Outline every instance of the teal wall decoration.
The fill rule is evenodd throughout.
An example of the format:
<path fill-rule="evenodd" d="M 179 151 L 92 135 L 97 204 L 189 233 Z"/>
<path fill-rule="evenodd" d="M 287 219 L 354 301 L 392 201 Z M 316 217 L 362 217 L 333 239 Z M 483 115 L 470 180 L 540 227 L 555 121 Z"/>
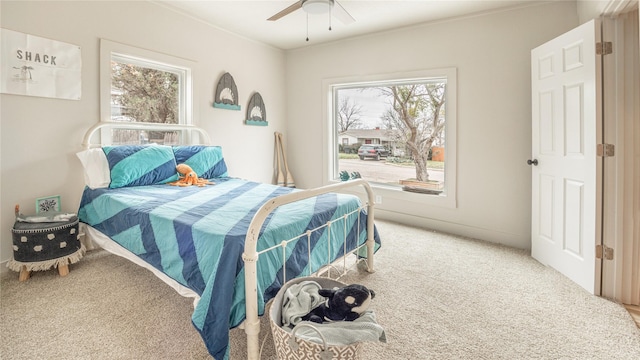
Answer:
<path fill-rule="evenodd" d="M 247 118 L 245 122 L 246 125 L 263 126 L 267 126 L 266 113 L 264 102 L 260 94 L 257 92 L 252 95 L 247 108 Z"/>
<path fill-rule="evenodd" d="M 234 80 L 232 76 L 227 72 L 222 76 L 217 85 L 216 89 L 214 102 L 213 107 L 239 111 L 241 108 L 238 102 L 238 92 L 237 87 Z"/>

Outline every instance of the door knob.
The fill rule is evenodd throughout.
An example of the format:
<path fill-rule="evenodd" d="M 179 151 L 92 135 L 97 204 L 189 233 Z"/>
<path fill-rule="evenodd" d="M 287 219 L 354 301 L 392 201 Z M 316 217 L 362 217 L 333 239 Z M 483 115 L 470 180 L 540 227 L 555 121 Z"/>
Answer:
<path fill-rule="evenodd" d="M 527 163 L 528 165 L 532 165 L 537 166 L 538 164 L 538 160 L 536 159 L 532 159 L 534 160 L 529 159 L 528 161 L 527 159 Z"/>

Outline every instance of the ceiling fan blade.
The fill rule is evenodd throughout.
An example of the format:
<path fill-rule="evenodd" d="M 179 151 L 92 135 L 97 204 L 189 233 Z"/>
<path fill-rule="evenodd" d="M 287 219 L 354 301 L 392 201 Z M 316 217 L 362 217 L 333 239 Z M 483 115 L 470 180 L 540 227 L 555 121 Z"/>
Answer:
<path fill-rule="evenodd" d="M 346 10 L 338 1 L 334 1 L 333 11 L 333 15 L 340 20 L 343 24 L 348 25 L 354 22 L 355 22 L 355 18 L 352 17 Z"/>
<path fill-rule="evenodd" d="M 266 20 L 270 21 L 274 21 L 279 19 L 301 8 L 302 6 L 303 0 L 299 0 L 301 1 L 298 1 L 286 8 L 269 18 Z"/>

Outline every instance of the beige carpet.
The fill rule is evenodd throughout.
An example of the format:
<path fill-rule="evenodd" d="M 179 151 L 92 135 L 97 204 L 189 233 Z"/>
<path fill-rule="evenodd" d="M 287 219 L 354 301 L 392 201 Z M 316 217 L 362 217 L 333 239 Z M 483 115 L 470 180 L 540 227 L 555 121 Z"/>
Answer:
<path fill-rule="evenodd" d="M 486 243 L 379 221 L 378 225 L 384 244 L 376 259 L 376 274 L 352 272 L 345 281 L 365 284 L 378 292 L 373 304 L 379 322 L 386 330 L 388 343 L 372 343 L 363 353 L 369 359 L 640 359 L 640 331 L 623 307 L 608 300 L 590 295 L 553 270 L 542 266 L 522 251 Z M 0 359 L 210 359 L 190 320 L 192 301 L 178 295 L 149 272 L 104 251 L 93 251 L 77 264 L 71 266 L 68 277 L 60 278 L 56 271 L 36 272 L 28 282 L 18 283 L 18 273 L 8 273 L 0 283 L 1 303 Z M 232 359 L 244 359 L 244 332 L 235 328 L 232 332 Z M 274 359 L 274 349 L 270 337 L 265 344 L 263 359 Z M 263 334 L 268 334 L 267 319 L 263 316 Z"/>

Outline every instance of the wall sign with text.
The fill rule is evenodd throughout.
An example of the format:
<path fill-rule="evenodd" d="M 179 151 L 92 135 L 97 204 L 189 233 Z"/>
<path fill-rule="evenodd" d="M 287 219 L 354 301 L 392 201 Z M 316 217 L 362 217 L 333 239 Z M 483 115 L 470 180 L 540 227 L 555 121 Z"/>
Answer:
<path fill-rule="evenodd" d="M 81 98 L 81 50 L 79 46 L 0 28 L 1 43 L 0 62 L 0 93 L 78 100 Z"/>

